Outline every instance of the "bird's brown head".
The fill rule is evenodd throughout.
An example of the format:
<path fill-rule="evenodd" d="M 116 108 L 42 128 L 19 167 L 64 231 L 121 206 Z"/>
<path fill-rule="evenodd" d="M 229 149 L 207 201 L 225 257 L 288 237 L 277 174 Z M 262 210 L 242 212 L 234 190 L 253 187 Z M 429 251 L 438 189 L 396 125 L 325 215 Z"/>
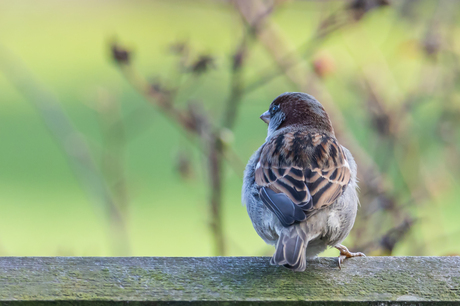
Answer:
<path fill-rule="evenodd" d="M 267 111 L 259 117 L 269 125 L 269 134 L 284 127 L 295 125 L 299 125 L 316 132 L 321 132 L 334 135 L 334 132 L 329 117 L 321 104 L 312 96 L 304 93 L 296 92 L 287 92 L 277 97 L 271 104 L 268 111 Z"/>

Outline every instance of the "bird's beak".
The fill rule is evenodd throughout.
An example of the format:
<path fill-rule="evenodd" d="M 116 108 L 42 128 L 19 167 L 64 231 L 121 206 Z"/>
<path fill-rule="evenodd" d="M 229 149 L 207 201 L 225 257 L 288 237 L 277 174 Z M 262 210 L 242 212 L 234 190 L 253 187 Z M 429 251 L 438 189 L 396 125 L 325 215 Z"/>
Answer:
<path fill-rule="evenodd" d="M 270 115 L 269 111 L 267 111 L 263 113 L 260 117 L 260 119 L 262 119 L 265 123 L 269 124 L 270 120 Z"/>

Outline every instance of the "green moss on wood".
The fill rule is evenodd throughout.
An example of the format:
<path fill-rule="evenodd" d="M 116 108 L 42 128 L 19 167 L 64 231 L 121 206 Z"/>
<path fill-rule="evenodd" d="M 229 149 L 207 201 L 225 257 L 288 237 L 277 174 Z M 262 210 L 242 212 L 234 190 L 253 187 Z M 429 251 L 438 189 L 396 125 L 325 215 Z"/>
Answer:
<path fill-rule="evenodd" d="M 235 302 L 260 303 L 264 302 L 293 304 L 306 301 L 319 305 L 327 302 L 332 305 L 349 305 L 379 302 L 394 303 L 390 305 L 408 305 L 425 302 L 460 302 L 460 257 L 377 257 L 357 258 L 346 261 L 342 270 L 338 270 L 335 258 L 323 258 L 310 261 L 307 270 L 301 274 L 279 267 L 270 266 L 267 258 L 146 258 L 0 258 L 0 302 L 6 305 L 19 302 L 32 303 L 43 301 L 53 301 L 60 304 L 67 302 L 80 303 L 89 302 L 93 305 L 111 302 L 127 302 L 136 304 L 146 302 L 208 302 L 217 301 L 231 305 Z"/>

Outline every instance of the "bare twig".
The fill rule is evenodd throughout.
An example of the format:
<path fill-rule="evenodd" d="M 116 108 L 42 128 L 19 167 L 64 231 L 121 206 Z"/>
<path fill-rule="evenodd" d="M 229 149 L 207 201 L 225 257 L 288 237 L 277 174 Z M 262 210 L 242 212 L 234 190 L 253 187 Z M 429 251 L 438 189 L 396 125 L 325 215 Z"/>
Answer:
<path fill-rule="evenodd" d="M 376 7 L 387 5 L 386 0 L 381 1 L 377 1 L 367 4 L 362 1 L 354 1 L 352 4 L 343 6 L 341 9 L 335 10 L 326 17 L 320 24 L 312 36 L 296 50 L 287 51 L 275 61 L 278 69 L 274 70 L 272 66 L 257 74 L 259 77 L 245 86 L 243 90 L 246 94 L 255 90 L 267 84 L 276 78 L 286 73 L 287 70 L 294 69 L 303 62 L 299 60 L 289 61 L 290 58 L 296 58 L 300 55 L 304 59 L 312 56 L 317 49 L 321 46 L 321 42 L 328 38 L 332 34 L 338 30 L 342 29 L 352 23 L 356 20 L 361 18 L 364 14 Z M 247 22 L 251 15 L 246 12 L 250 9 L 251 5 L 242 0 L 235 0 L 234 3 Z M 262 2 L 255 2 L 252 6 L 254 11 L 259 7 L 263 7 Z M 253 21 L 248 23 L 253 26 L 258 23 Z M 260 17 L 256 20 L 260 23 L 264 20 Z M 266 7 L 263 11 L 269 11 Z M 264 18 L 269 16 L 265 13 Z M 283 63 L 282 67 L 278 63 Z M 259 26 L 260 30 L 264 27 Z M 271 37 L 269 34 L 265 36 Z"/>
<path fill-rule="evenodd" d="M 209 118 L 202 109 L 198 110 L 194 104 L 188 103 L 188 110 L 179 109 L 174 104 L 174 97 L 180 89 L 167 90 L 160 83 L 150 84 L 136 72 L 129 62 L 129 52 L 117 45 L 112 46 L 113 57 L 118 64 L 124 76 L 153 105 L 189 136 L 194 136 L 201 140 L 199 148 L 207 159 L 207 163 L 209 186 L 210 227 L 214 237 L 215 255 L 225 255 L 226 247 L 222 221 L 222 199 L 224 168 L 224 160 L 228 155 L 236 156 L 227 152 L 231 152 L 225 135 L 229 134 L 235 123 L 237 116 L 237 112 L 242 96 L 242 68 L 247 50 L 247 40 L 246 35 L 241 44 L 237 47 L 233 59 L 230 96 L 227 101 L 221 126 L 214 126 Z M 204 74 L 213 64 L 212 57 L 208 55 L 200 57 L 184 71 L 194 74 Z M 185 60 L 181 57 L 181 65 L 186 66 Z M 185 46 L 180 46 L 179 50 L 182 54 Z M 230 160 L 240 160 L 235 157 Z"/>
<path fill-rule="evenodd" d="M 279 69 L 299 90 L 309 92 L 318 97 L 328 111 L 334 124 L 337 136 L 343 144 L 350 148 L 358 161 L 360 166 L 358 171 L 365 189 L 375 197 L 379 197 L 385 203 L 394 203 L 395 199 L 384 194 L 387 179 L 384 174 L 380 172 L 372 159 L 358 144 L 355 138 L 347 129 L 345 119 L 335 106 L 331 96 L 318 75 L 312 74 L 302 64 L 303 60 L 294 52 L 285 49 L 288 44 L 275 23 L 267 18 L 262 20 L 264 26 L 259 26 L 255 34 L 256 37 L 272 56 Z M 250 10 L 267 11 L 264 7 L 264 3 L 260 1 L 251 1 L 251 5 L 244 1 L 235 1 L 235 6 L 248 25 L 253 25 L 254 21 L 250 19 L 259 14 Z M 324 35 L 313 36 L 312 47 L 313 49 L 317 39 L 324 38 L 327 33 L 331 33 L 337 29 L 342 27 L 348 23 L 343 21 L 339 26 L 330 28 L 330 32 L 326 31 Z M 257 86 L 264 85 L 263 81 L 268 80 L 263 78 Z M 289 60 L 286 60 L 287 56 L 283 56 L 280 54 L 289 54 Z M 393 204 L 387 207 L 390 208 L 395 206 Z M 326 21 L 332 18 L 330 16 Z"/>

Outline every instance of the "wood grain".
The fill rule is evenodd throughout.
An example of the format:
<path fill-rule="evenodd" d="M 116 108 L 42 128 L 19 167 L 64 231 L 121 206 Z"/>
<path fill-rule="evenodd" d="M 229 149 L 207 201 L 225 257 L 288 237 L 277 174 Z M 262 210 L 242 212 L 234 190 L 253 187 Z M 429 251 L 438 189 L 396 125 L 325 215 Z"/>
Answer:
<path fill-rule="evenodd" d="M 306 272 L 296 273 L 281 267 L 269 266 L 269 257 L 213 257 L 209 258 L 139 257 L 108 258 L 96 257 L 2 257 L 0 261 L 0 304 L 68 305 L 147 304 L 163 305 L 168 304 L 231 305 L 235 304 L 258 305 L 298 304 L 305 301 L 307 305 L 428 305 L 436 303 L 440 305 L 460 303 L 460 257 L 373 257 L 348 259 L 344 264 L 342 270 L 338 270 L 336 258 L 321 258 L 309 261 Z"/>

